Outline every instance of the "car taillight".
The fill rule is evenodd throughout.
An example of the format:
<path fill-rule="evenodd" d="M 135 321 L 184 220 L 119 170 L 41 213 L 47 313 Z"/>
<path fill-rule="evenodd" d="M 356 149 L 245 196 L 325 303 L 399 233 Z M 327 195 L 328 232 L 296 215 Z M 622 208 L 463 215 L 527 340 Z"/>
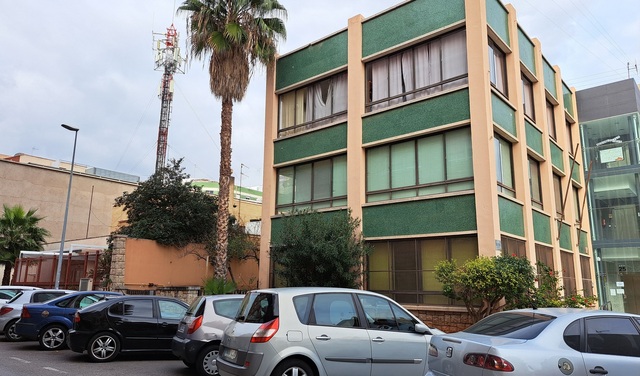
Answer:
<path fill-rule="evenodd" d="M 463 362 L 468 365 L 478 367 L 495 371 L 508 372 L 513 372 L 514 370 L 513 365 L 504 359 L 496 356 L 485 354 L 474 353 L 470 353 L 465 355 Z"/>
<path fill-rule="evenodd" d="M 80 321 L 80 316 L 77 311 L 74 315 L 74 323 L 79 323 Z"/>
<path fill-rule="evenodd" d="M 261 325 L 252 336 L 251 341 L 253 343 L 264 343 L 269 341 L 277 332 L 279 328 L 279 318 L 275 318 L 274 320 L 268 322 Z"/>
<path fill-rule="evenodd" d="M 197 330 L 201 325 L 203 321 L 203 316 L 201 315 L 194 319 L 189 325 L 187 332 L 187 334 L 191 334 Z"/>
<path fill-rule="evenodd" d="M 23 306 L 21 313 L 21 318 L 29 318 L 31 317 L 29 312 L 27 308 Z"/>
<path fill-rule="evenodd" d="M 3 307 L 1 308 L 0 309 L 0 315 L 3 315 L 8 313 L 14 310 L 12 309 L 14 308 L 8 307 Z"/>

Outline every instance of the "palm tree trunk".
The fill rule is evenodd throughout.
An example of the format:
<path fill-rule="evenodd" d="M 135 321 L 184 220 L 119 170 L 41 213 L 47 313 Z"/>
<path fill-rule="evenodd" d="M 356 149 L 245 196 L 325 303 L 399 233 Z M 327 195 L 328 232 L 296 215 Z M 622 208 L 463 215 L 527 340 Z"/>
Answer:
<path fill-rule="evenodd" d="M 231 173 L 231 149 L 232 119 L 233 103 L 231 98 L 224 98 L 222 101 L 221 122 L 220 139 L 220 163 L 219 182 L 218 205 L 217 230 L 216 255 L 214 274 L 214 278 L 226 280 L 227 272 L 228 225 L 229 219 L 229 197 Z"/>
<path fill-rule="evenodd" d="M 12 267 L 11 263 L 7 262 L 5 262 L 4 265 L 4 269 L 2 281 L 1 285 L 10 285 L 10 279 L 11 275 Z"/>

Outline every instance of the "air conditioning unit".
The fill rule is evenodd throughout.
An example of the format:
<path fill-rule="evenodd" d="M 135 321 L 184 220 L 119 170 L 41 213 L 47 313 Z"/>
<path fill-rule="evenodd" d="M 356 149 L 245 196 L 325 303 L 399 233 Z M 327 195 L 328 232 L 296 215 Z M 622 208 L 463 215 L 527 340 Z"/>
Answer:
<path fill-rule="evenodd" d="M 81 278 L 80 280 L 79 287 L 78 291 L 89 291 L 93 289 L 93 279 L 91 278 Z"/>

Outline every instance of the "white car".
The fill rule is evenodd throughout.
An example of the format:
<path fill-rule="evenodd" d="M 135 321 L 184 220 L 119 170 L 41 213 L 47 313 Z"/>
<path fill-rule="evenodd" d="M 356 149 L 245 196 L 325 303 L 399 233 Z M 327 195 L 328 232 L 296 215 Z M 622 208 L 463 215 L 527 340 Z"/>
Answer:
<path fill-rule="evenodd" d="M 23 290 L 30 290 L 41 289 L 33 286 L 20 286 L 4 285 L 0 285 L 0 306 L 4 305 L 10 300 L 19 292 Z"/>
<path fill-rule="evenodd" d="M 609 375 L 637 375 L 640 369 L 640 315 L 583 309 L 554 308 L 528 309 L 507 311 L 493 314 L 459 333 L 432 336 L 428 360 L 429 371 L 426 376 L 477 376 L 515 375 L 522 376 L 556 376 L 570 375 L 574 376 Z"/>

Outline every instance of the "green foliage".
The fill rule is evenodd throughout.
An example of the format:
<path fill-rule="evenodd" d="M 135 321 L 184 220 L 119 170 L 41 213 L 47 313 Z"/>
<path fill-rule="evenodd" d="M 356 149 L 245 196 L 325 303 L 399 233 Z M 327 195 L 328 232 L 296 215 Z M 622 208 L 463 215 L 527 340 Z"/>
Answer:
<path fill-rule="evenodd" d="M 146 181 L 141 183 L 136 190 L 130 193 L 126 192 L 120 197 L 116 198 L 115 206 L 124 208 L 128 217 L 126 225 L 117 230 L 114 234 L 122 234 L 130 237 L 154 240 L 163 245 L 181 247 L 191 243 L 201 243 L 210 238 L 216 224 L 217 203 L 216 198 L 201 191 L 201 187 L 183 183 L 189 177 L 181 166 L 182 159 L 170 161 L 168 165 L 155 173 Z"/>
<path fill-rule="evenodd" d="M 204 290 L 204 295 L 212 295 L 229 294 L 235 292 L 237 288 L 235 283 L 231 281 L 228 281 L 224 279 L 215 278 L 211 278 L 205 281 Z"/>
<path fill-rule="evenodd" d="M 576 293 L 563 296 L 563 287 L 559 286 L 559 273 L 555 271 L 545 264 L 537 262 L 538 276 L 536 279 L 538 283 L 538 287 L 536 291 L 534 305 L 540 307 L 554 307 L 587 308 L 594 307 L 598 302 L 597 295 L 585 296 Z"/>
<path fill-rule="evenodd" d="M 517 308 L 530 301 L 530 294 L 534 287 L 533 283 L 535 275 L 532 267 L 527 259 L 510 256 L 501 256 L 497 257 L 480 257 L 467 261 L 463 266 L 458 266 L 455 261 L 443 261 L 436 265 L 436 279 L 443 284 L 443 294 L 450 298 L 463 301 L 470 315 L 477 321 L 508 306 L 508 308 Z"/>
<path fill-rule="evenodd" d="M 0 263 L 4 264 L 4 274 L 2 280 L 2 285 L 9 285 L 11 272 L 16 259 L 17 259 L 21 250 L 41 250 L 46 237 L 50 236 L 50 232 L 46 229 L 39 227 L 38 224 L 43 218 L 35 215 L 37 209 L 31 209 L 26 212 L 19 204 L 11 207 L 3 203 L 3 214 L 0 218 Z"/>
<path fill-rule="evenodd" d="M 272 244 L 271 257 L 276 266 L 275 270 L 276 276 L 285 286 L 309 286 L 358 287 L 362 276 L 362 261 L 371 249 L 365 244 L 361 234 L 357 232 L 361 221 L 351 217 L 351 211 L 324 213 L 306 210 L 301 212 L 294 213 L 283 218 L 283 226 L 279 244 Z"/>

